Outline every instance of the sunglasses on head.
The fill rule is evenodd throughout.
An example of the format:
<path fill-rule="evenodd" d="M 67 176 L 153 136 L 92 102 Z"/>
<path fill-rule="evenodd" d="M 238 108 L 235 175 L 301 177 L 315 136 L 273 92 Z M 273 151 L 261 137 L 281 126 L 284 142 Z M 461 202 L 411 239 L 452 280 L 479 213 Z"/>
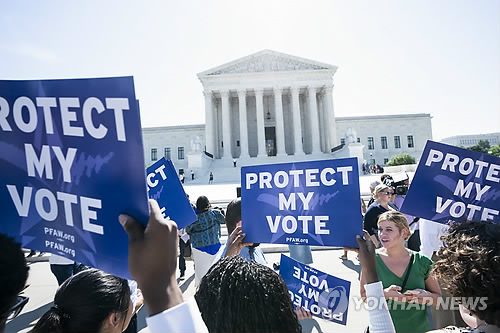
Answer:
<path fill-rule="evenodd" d="M 7 320 L 11 320 L 17 317 L 20 313 L 29 300 L 29 297 L 20 295 L 18 295 L 16 301 L 16 302 L 11 308 L 8 313 Z"/>

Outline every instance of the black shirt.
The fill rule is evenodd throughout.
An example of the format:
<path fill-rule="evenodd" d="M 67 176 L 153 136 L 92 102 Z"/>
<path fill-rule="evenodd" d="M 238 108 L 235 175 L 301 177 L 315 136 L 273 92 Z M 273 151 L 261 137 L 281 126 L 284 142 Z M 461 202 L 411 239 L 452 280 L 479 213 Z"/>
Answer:
<path fill-rule="evenodd" d="M 374 201 L 368 208 L 365 214 L 363 228 L 368 231 L 369 234 L 372 235 L 376 234 L 378 229 L 377 222 L 379 216 L 389 210 L 380 205 L 380 202 Z M 397 211 L 397 209 L 390 201 L 389 204 L 390 207 Z"/>

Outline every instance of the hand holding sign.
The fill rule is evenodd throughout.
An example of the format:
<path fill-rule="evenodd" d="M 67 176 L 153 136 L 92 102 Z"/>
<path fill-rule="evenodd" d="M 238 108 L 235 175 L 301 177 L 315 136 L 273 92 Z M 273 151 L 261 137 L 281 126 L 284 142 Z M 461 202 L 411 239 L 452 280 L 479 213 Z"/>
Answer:
<path fill-rule="evenodd" d="M 295 310 L 297 317 L 299 320 L 310 319 L 313 317 L 311 313 L 311 312 L 304 308 L 299 306 Z"/>
<path fill-rule="evenodd" d="M 229 237 L 227 241 L 228 245 L 225 253 L 225 257 L 239 255 L 243 247 L 249 246 L 253 244 L 254 243 L 247 243 L 243 242 L 244 237 L 247 235 L 242 232 L 241 226 L 238 225 L 233 231 Z"/>
<path fill-rule="evenodd" d="M 372 241 L 370 234 L 365 230 L 363 230 L 363 237 L 357 235 L 356 238 L 359 248 L 359 259 L 365 279 L 366 283 L 371 283 L 379 281 L 378 276 L 376 269 L 376 265 L 375 246 Z"/>
<path fill-rule="evenodd" d="M 129 269 L 132 276 L 138 283 L 138 285 L 141 290 L 150 315 L 154 315 L 183 302 L 182 294 L 178 286 L 175 277 L 177 258 L 178 236 L 176 223 L 171 220 L 164 219 L 156 200 L 149 200 L 150 210 L 150 217 L 147 225 L 145 229 L 140 223 L 131 217 L 126 215 L 120 215 L 119 220 L 129 237 Z"/>

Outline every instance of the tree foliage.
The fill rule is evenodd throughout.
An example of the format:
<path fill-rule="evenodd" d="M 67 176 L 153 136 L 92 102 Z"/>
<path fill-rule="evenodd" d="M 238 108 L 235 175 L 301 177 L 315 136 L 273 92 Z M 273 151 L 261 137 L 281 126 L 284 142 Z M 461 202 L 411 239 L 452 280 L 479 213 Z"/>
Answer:
<path fill-rule="evenodd" d="M 500 157 L 500 145 L 494 146 L 492 148 L 487 140 L 480 140 L 477 145 L 472 146 L 467 148 L 467 149 L 478 152 L 482 153 L 486 153 L 495 156 Z"/>
<path fill-rule="evenodd" d="M 500 157 L 500 145 L 495 146 L 491 147 L 491 149 L 487 152 L 491 155 L 498 157 Z"/>
<path fill-rule="evenodd" d="M 389 166 L 394 166 L 411 164 L 415 164 L 416 162 L 415 158 L 410 155 L 405 153 L 394 155 L 388 163 Z"/>
<path fill-rule="evenodd" d="M 482 153 L 488 153 L 490 146 L 489 142 L 486 140 L 480 140 L 477 145 L 475 145 L 467 148 L 470 150 Z"/>

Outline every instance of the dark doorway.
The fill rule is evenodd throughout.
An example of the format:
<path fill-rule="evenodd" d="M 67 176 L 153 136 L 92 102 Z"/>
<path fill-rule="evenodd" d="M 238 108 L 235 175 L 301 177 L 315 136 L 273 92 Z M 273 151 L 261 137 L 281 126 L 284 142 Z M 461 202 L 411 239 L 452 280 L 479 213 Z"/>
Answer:
<path fill-rule="evenodd" d="M 266 148 L 266 152 L 268 156 L 276 156 L 276 138 L 275 127 L 265 127 L 265 136 Z"/>

